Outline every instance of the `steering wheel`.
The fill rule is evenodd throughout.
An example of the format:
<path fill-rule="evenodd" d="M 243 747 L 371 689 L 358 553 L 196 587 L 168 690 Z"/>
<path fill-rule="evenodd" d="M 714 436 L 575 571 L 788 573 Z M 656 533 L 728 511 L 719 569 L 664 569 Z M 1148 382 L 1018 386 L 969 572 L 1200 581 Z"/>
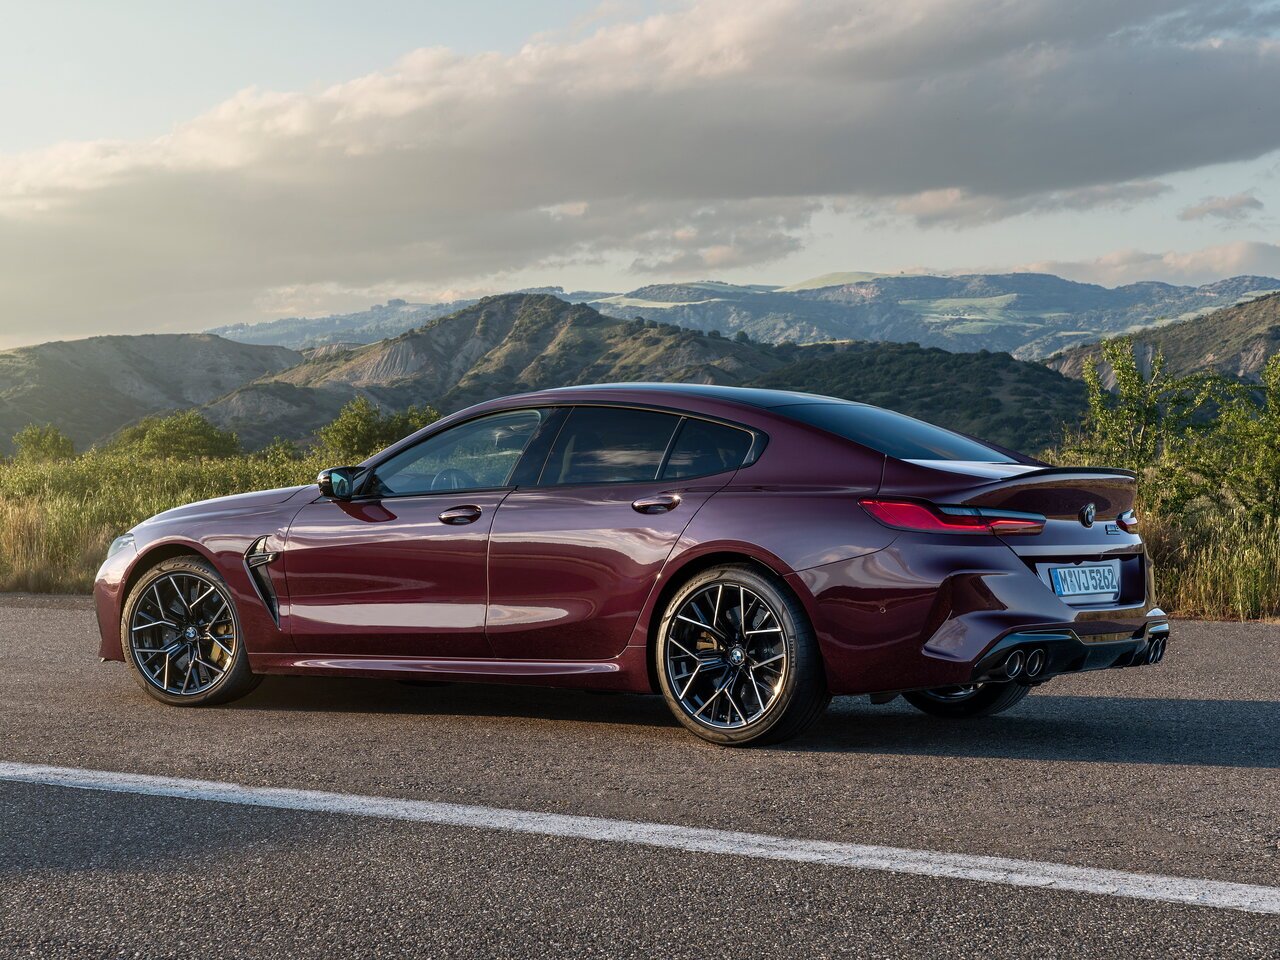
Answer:
<path fill-rule="evenodd" d="M 437 473 L 432 480 L 430 490 L 452 490 L 478 487 L 479 485 L 475 478 L 467 472 L 458 468 L 445 468 Z"/>

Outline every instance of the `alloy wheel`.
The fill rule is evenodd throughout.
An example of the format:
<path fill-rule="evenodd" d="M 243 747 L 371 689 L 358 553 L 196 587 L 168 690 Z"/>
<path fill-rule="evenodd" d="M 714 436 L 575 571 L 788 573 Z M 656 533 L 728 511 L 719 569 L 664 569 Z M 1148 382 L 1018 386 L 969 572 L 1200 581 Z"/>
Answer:
<path fill-rule="evenodd" d="M 189 697 L 204 693 L 219 684 L 232 668 L 239 641 L 236 625 L 229 599 L 218 584 L 199 574 L 175 571 L 160 577 L 149 584 L 138 600 L 130 620 L 130 649 L 140 672 L 150 685 L 170 696 Z"/>
<path fill-rule="evenodd" d="M 670 621 L 665 646 L 664 669 L 675 700 L 690 718 L 703 725 L 722 730 L 741 729 L 759 720 L 781 697 L 789 667 L 788 640 L 781 620 L 767 601 L 751 589 L 739 583 L 721 581 L 707 585 L 690 596 Z"/>

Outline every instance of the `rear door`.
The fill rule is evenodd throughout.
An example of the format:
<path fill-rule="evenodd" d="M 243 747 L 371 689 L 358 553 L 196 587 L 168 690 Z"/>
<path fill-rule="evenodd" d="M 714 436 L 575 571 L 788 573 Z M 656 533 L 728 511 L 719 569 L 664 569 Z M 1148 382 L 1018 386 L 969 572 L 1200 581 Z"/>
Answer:
<path fill-rule="evenodd" d="M 607 406 L 582 406 L 571 409 L 534 484 L 514 490 L 497 511 L 490 539 L 490 600 L 486 635 L 497 657 L 515 659 L 596 660 L 617 656 L 628 643 L 642 607 L 677 539 L 705 500 L 729 481 L 752 447 L 754 434 L 731 425 L 659 411 Z"/>

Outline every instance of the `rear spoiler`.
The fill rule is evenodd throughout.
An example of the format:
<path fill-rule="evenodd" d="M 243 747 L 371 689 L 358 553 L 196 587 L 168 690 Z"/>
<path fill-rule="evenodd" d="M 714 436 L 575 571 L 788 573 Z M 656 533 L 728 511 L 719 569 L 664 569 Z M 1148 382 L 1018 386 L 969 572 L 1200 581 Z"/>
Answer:
<path fill-rule="evenodd" d="M 1087 467 L 1047 467 L 1031 471 L 1006 479 L 1011 480 L 1056 475 L 1068 475 L 1121 476 L 1136 481 L 1138 476 L 1135 472 L 1121 468 Z"/>

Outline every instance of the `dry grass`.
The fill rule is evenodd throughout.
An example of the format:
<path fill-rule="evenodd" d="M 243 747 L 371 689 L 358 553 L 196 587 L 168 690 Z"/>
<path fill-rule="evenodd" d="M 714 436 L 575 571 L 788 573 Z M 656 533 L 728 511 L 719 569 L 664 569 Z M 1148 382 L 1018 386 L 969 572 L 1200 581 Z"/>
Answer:
<path fill-rule="evenodd" d="M 69 461 L 0 464 L 0 591 L 83 592 L 90 590 L 94 576 L 112 539 L 147 517 L 179 505 L 226 494 L 307 482 L 318 469 L 316 462 L 251 456 L 212 460 L 139 460 L 123 454 L 90 453 Z"/>

